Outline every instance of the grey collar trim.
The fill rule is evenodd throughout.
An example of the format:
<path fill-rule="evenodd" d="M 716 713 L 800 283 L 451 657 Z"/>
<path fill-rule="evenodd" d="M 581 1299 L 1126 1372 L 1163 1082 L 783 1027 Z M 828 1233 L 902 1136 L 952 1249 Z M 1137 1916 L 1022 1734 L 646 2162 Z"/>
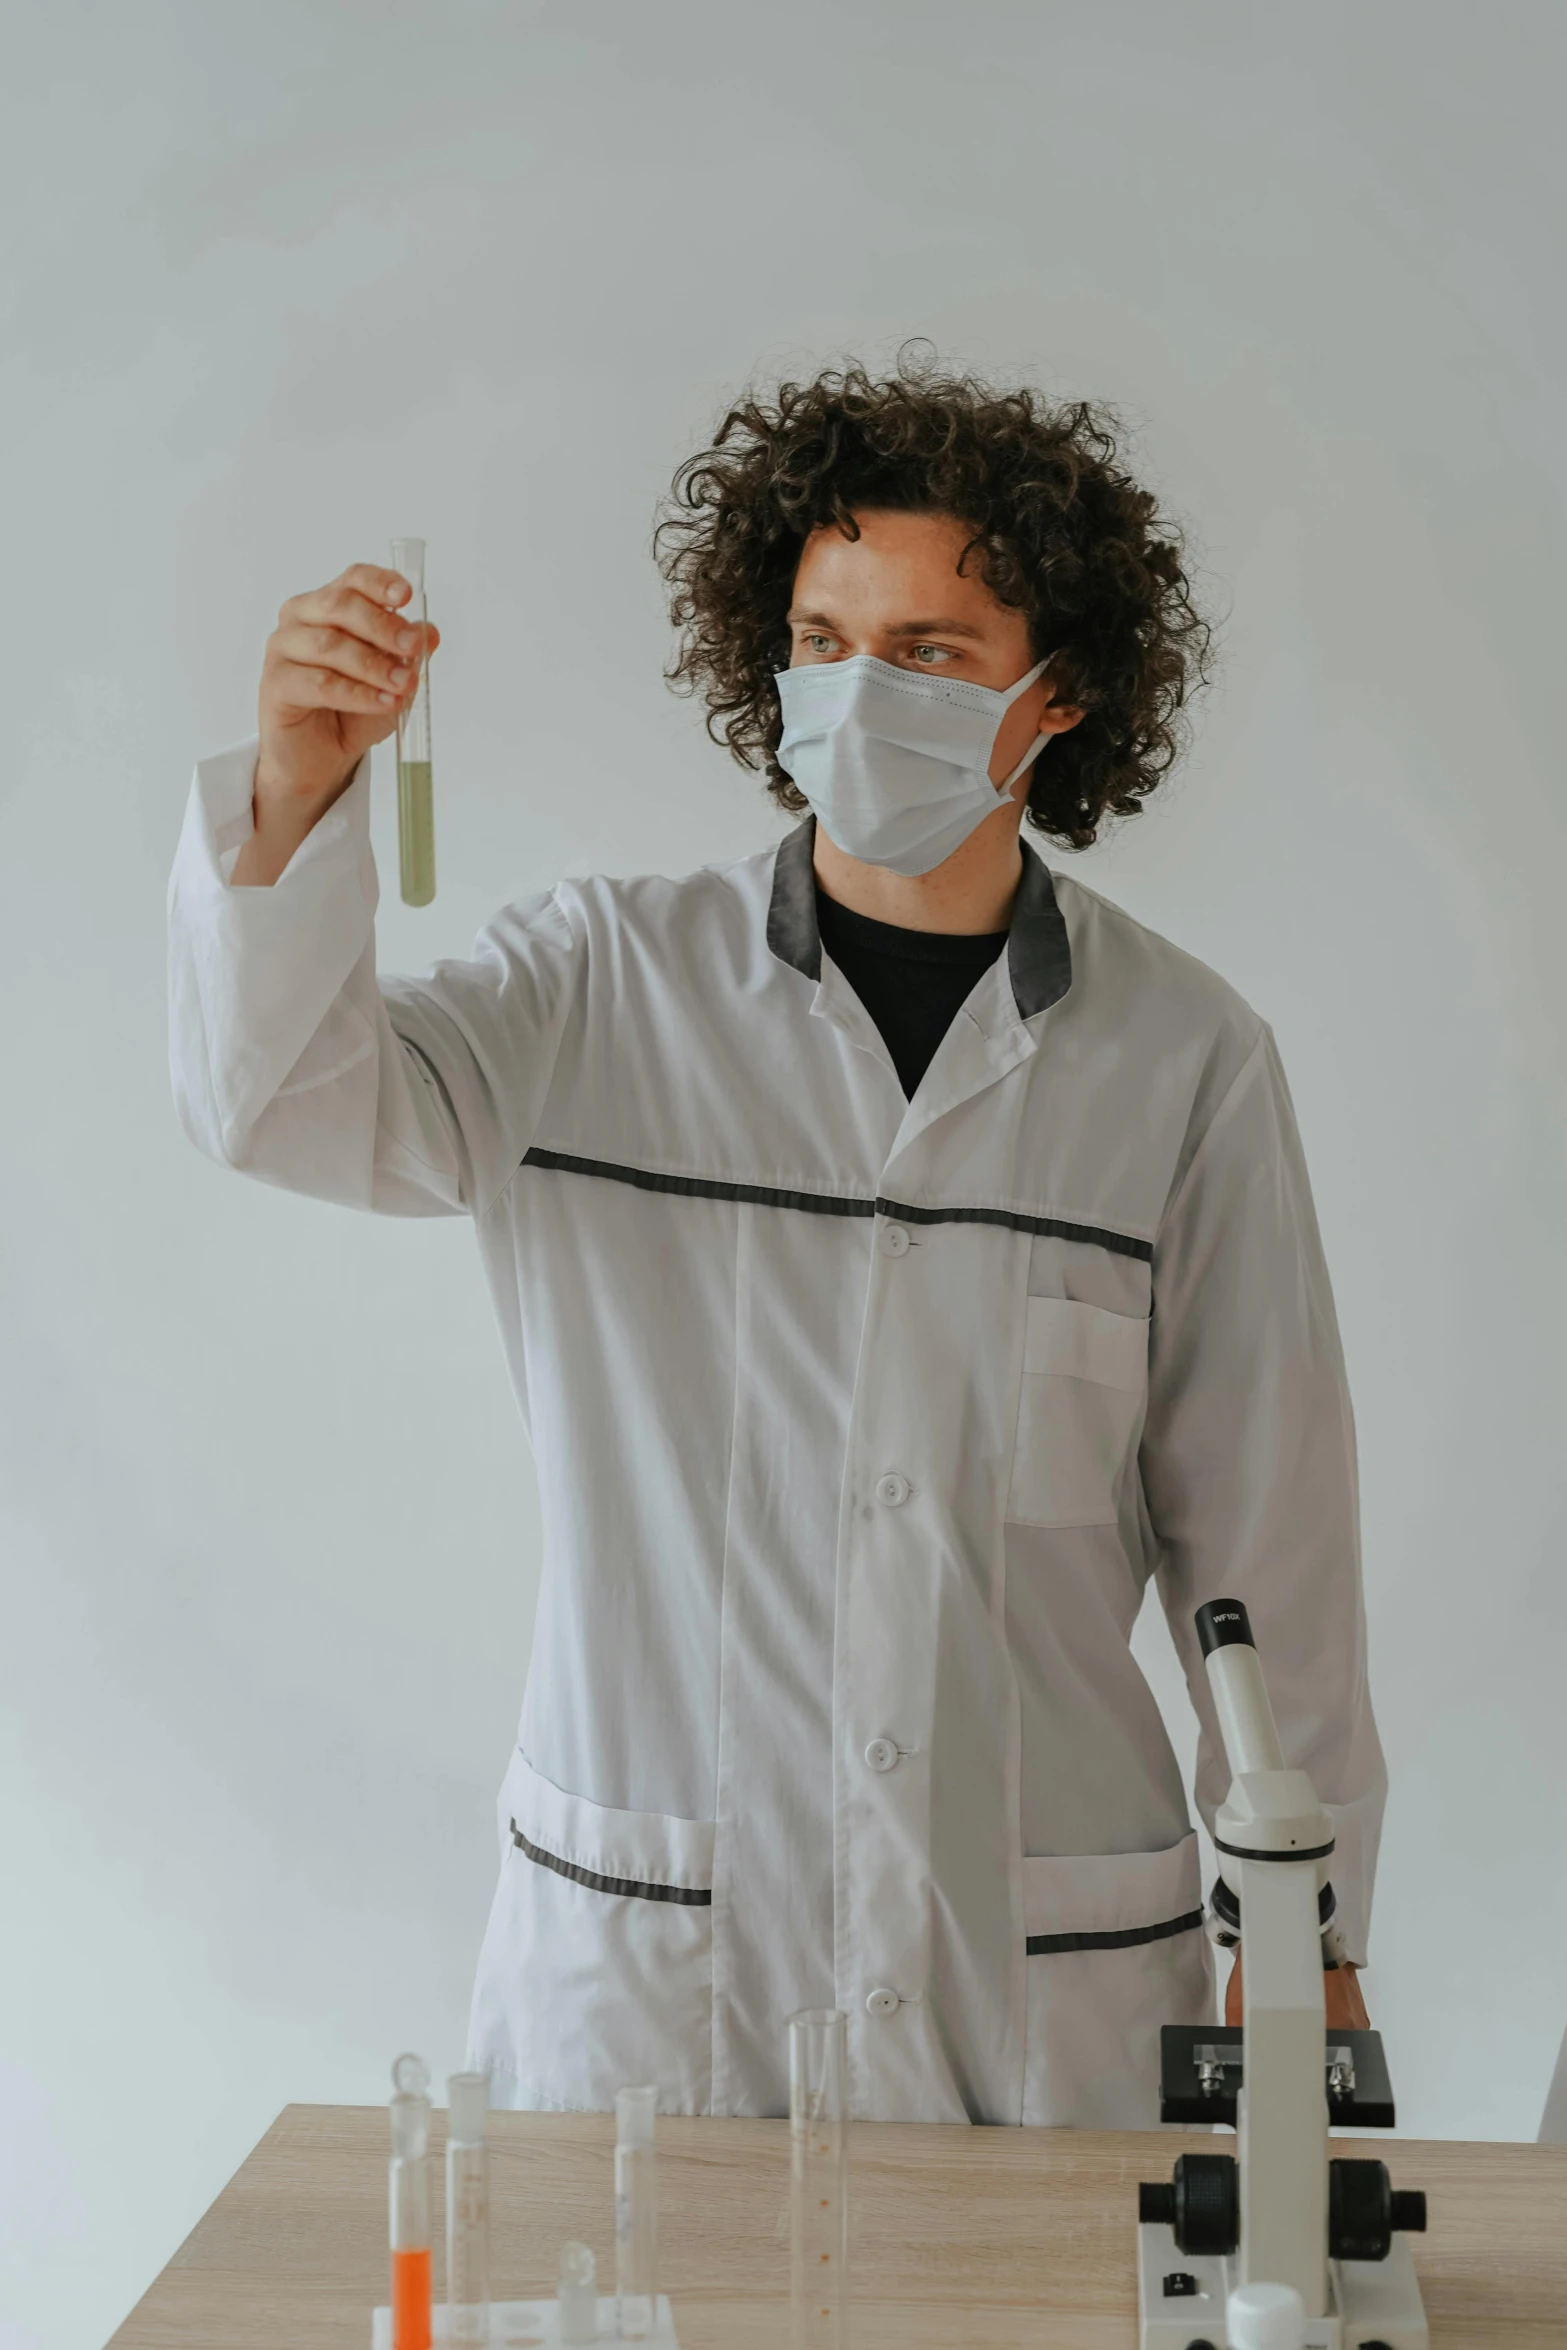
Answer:
<path fill-rule="evenodd" d="M 1019 1015 L 1024 1021 L 1049 1008 L 1067 993 L 1072 983 L 1072 962 L 1066 925 L 1057 902 L 1050 870 L 1025 846 L 1023 876 L 1013 908 L 1008 941 L 1008 970 Z M 814 866 L 814 817 L 808 816 L 778 845 L 766 931 L 767 943 L 774 956 L 816 983 L 821 977 L 822 952 L 816 916 Z"/>
<path fill-rule="evenodd" d="M 820 981 L 822 955 L 815 906 L 814 853 L 815 818 L 808 815 L 778 846 L 766 929 L 767 943 L 773 955 L 814 982 Z"/>
<path fill-rule="evenodd" d="M 1058 905 L 1051 872 L 1041 858 L 1024 845 L 1024 871 L 1012 913 L 1008 943 L 1009 970 L 1019 1015 L 1024 1021 L 1051 1007 L 1071 989 L 1073 974 L 1070 944 L 1065 920 Z"/>

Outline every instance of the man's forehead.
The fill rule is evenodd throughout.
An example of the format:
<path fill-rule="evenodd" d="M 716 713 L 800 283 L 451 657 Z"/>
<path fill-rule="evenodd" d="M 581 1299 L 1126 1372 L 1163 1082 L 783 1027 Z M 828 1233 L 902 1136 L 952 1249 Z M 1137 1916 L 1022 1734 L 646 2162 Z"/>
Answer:
<path fill-rule="evenodd" d="M 974 541 L 971 528 L 950 515 L 872 511 L 854 516 L 861 534 L 855 539 L 835 521 L 816 526 L 805 541 L 797 570 L 797 605 L 790 620 L 828 617 L 826 606 L 838 598 L 874 591 L 879 603 L 894 595 L 905 604 L 899 623 L 913 632 L 974 634 L 1008 610 L 995 595 L 979 564 L 962 560 Z"/>

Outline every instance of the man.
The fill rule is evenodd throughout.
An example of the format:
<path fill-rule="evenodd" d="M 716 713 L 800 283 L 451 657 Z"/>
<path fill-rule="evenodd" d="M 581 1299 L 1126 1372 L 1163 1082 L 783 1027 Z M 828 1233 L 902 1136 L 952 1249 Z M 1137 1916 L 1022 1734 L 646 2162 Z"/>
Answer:
<path fill-rule="evenodd" d="M 656 2080 L 666 2111 L 785 2110 L 784 2021 L 806 2005 L 848 2011 L 854 2110 L 869 2117 L 1108 2126 L 1156 2119 L 1158 2025 L 1212 2012 L 1195 1834 L 1159 1712 L 1127 1648 L 1147 1578 L 1156 1575 L 1203 1728 L 1197 1797 L 1210 1819 L 1226 1779 L 1191 1616 L 1221 1593 L 1250 1607 L 1290 1762 L 1308 1769 L 1338 1828 L 1335 1880 L 1350 1956 L 1361 1960 L 1385 1777 L 1366 1690 L 1352 1419 L 1331 1295 L 1291 1105 L 1271 1030 L 1222 979 L 1020 845 L 1020 819 L 1075 847 L 1158 784 L 1207 647 L 1174 541 L 1094 411 L 908 367 L 882 382 L 855 368 L 740 405 L 678 477 L 659 543 L 682 645 L 674 676 L 707 697 L 711 726 L 803 822 L 776 847 L 685 879 L 587 880 L 503 910 L 465 963 L 377 982 L 367 761 L 436 642 L 399 621 L 407 583 L 366 564 L 285 605 L 262 672 L 259 737 L 199 767 L 171 889 L 173 1076 L 184 1125 L 211 1155 L 266 1180 L 390 1214 L 471 1213 L 539 1470 L 546 1558 L 519 1740 L 501 1794 L 502 1871 L 475 1987 L 470 2056 L 514 2105 L 603 2108 L 625 2080 Z M 1331 1982 L 1338 2021 L 1362 2011 L 1348 1969 Z"/>

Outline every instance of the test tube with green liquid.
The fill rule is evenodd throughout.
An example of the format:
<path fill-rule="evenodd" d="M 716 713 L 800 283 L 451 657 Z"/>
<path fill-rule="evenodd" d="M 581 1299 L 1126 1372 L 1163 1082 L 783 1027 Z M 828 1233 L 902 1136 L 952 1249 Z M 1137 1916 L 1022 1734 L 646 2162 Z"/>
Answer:
<path fill-rule="evenodd" d="M 421 658 L 417 685 L 413 698 L 399 717 L 397 729 L 398 812 L 401 897 L 410 906 L 427 906 L 435 896 L 435 867 L 430 703 L 427 660 Z M 399 539 L 392 541 L 392 567 L 410 582 L 413 593 L 399 616 L 412 623 L 425 623 L 427 612 L 424 577 L 425 543 L 422 539 Z"/>

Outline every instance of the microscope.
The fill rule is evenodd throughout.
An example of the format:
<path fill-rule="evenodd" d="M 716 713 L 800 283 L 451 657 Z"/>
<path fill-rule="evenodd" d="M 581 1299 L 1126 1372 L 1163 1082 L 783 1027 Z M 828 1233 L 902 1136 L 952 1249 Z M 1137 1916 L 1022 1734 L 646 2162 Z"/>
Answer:
<path fill-rule="evenodd" d="M 1141 2350 L 1237 2350 L 1256 2339 L 1314 2350 L 1428 2350 L 1428 2329 L 1407 2236 L 1425 2228 L 1425 2195 L 1393 2188 L 1382 2161 L 1330 2158 L 1329 2127 L 1392 2128 L 1395 2114 L 1378 2032 L 1326 2028 L 1323 1973 L 1345 1957 L 1328 1873 L 1333 1827 L 1304 1772 L 1286 1768 L 1246 1610 L 1240 1602 L 1216 1599 L 1197 1610 L 1196 1623 L 1233 1780 L 1214 1827 L 1220 1872 L 1210 1900 L 1209 1935 L 1228 1948 L 1244 1936 L 1243 2022 L 1240 2027 L 1168 2025 L 1161 2034 L 1161 2121 L 1235 2127 L 1237 2153 L 1182 2154 L 1170 2182 L 1140 2186 L 1138 2248 Z M 1226 2315 L 1232 2293 L 1263 2286 L 1292 2288 L 1305 2312 L 1304 2331 L 1231 2332 Z"/>

